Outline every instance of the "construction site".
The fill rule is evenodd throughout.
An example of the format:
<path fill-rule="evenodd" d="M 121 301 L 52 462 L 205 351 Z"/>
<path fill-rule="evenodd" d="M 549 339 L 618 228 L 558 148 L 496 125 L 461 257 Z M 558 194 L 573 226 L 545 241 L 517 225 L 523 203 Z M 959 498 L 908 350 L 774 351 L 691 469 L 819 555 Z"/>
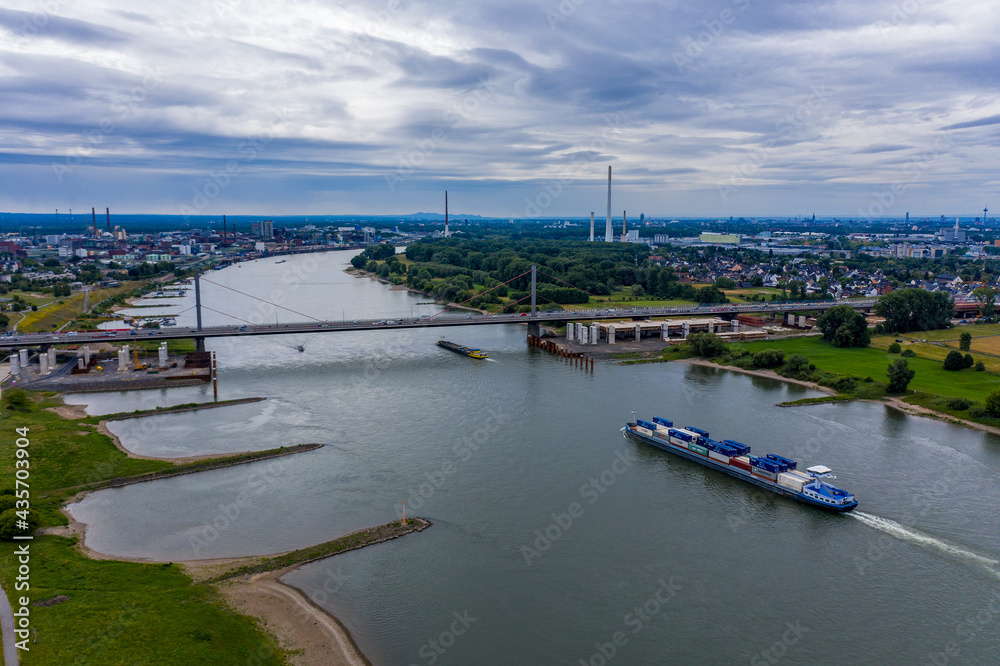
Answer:
<path fill-rule="evenodd" d="M 10 356 L 9 367 L 4 369 L 3 385 L 11 387 L 69 392 L 110 391 L 192 385 L 213 381 L 216 372 L 213 352 L 199 352 L 172 355 L 168 353 L 167 343 L 163 342 L 153 353 L 128 345 L 117 347 L 109 345 L 87 345 L 57 349 L 50 347 L 44 351 L 21 350 Z"/>

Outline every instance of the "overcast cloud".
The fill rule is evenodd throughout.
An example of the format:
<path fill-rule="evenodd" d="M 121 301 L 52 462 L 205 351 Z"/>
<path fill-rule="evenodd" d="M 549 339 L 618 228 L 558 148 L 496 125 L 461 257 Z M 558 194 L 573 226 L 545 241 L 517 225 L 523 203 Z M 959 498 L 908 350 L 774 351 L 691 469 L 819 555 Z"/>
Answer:
<path fill-rule="evenodd" d="M 971 215 L 998 198 L 997 147 L 1000 142 L 1000 9 L 985 0 L 813 0 L 601 1 L 595 0 L 432 2 L 419 0 L 266 2 L 255 0 L 127 2 L 6 1 L 0 8 L 0 210 L 30 212 L 109 206 L 122 213 L 385 214 L 441 210 L 446 188 L 454 211 L 507 217 L 603 215 L 607 165 L 615 171 L 614 214 L 665 216 L 859 215 L 861 210 L 888 215 Z"/>

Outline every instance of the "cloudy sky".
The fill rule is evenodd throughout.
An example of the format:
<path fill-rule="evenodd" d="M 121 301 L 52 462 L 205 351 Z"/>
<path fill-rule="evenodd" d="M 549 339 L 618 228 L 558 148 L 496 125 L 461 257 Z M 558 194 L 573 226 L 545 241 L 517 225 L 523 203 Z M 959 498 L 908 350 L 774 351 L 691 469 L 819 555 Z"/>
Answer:
<path fill-rule="evenodd" d="M 980 215 L 985 202 L 1000 208 L 997 146 L 1000 140 L 1000 11 L 993 0 L 654 0 L 357 1 L 159 0 L 155 3 L 93 0 L 0 0 L 0 211 L 29 212 L 109 207 L 121 213 L 388 214 L 443 210 L 443 191 L 448 189 L 452 212 L 512 217 L 604 215 L 607 165 L 615 167 L 614 214 L 658 216 L 931 215 Z"/>

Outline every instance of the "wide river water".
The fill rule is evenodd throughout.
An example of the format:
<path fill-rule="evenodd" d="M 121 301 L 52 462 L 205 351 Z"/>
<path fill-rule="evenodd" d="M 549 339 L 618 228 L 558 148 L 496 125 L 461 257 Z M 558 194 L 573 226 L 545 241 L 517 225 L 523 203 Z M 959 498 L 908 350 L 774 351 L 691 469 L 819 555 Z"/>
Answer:
<path fill-rule="evenodd" d="M 864 403 L 778 408 L 775 403 L 819 394 L 787 383 L 680 363 L 621 366 L 598 362 L 592 375 L 526 345 L 523 325 L 208 340 L 220 361 L 220 399 L 266 396 L 261 403 L 112 423 L 125 446 L 141 454 L 170 457 L 319 442 L 323 449 L 282 459 L 91 493 L 70 511 L 88 525 L 87 545 L 113 555 L 175 561 L 279 552 L 299 548 L 398 517 L 401 506 L 435 524 L 424 532 L 305 566 L 284 578 L 340 618 L 374 664 L 997 664 L 1000 643 L 1000 438 Z M 294 321 L 319 318 L 399 317 L 440 311 L 421 297 L 342 272 L 352 252 L 256 261 L 205 275 L 202 300 L 208 307 L 246 321 Z M 784 499 L 669 454 L 624 440 L 620 429 L 635 410 L 641 419 L 658 415 L 810 464 L 834 467 L 837 485 L 856 493 L 861 507 L 851 515 L 830 514 Z M 67 397 L 97 414 L 212 399 L 209 386 Z M 440 336 L 489 351 L 490 361 L 472 360 L 434 346 Z M 177 301 L 150 301 L 176 313 L 193 304 L 192 292 Z M 232 289 L 281 303 L 296 314 L 254 301 Z M 230 317 L 207 311 L 206 323 L 234 323 Z M 190 310 L 179 317 L 181 327 L 194 321 Z"/>

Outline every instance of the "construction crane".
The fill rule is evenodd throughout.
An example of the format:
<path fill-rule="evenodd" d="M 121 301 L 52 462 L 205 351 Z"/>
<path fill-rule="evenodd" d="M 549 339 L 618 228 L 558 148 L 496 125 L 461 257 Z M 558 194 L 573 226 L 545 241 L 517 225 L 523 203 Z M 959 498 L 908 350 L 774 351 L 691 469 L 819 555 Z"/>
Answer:
<path fill-rule="evenodd" d="M 134 370 L 137 371 L 146 370 L 148 366 L 147 364 L 143 363 L 140 364 L 138 356 L 138 347 L 132 351 L 134 351 Z"/>

